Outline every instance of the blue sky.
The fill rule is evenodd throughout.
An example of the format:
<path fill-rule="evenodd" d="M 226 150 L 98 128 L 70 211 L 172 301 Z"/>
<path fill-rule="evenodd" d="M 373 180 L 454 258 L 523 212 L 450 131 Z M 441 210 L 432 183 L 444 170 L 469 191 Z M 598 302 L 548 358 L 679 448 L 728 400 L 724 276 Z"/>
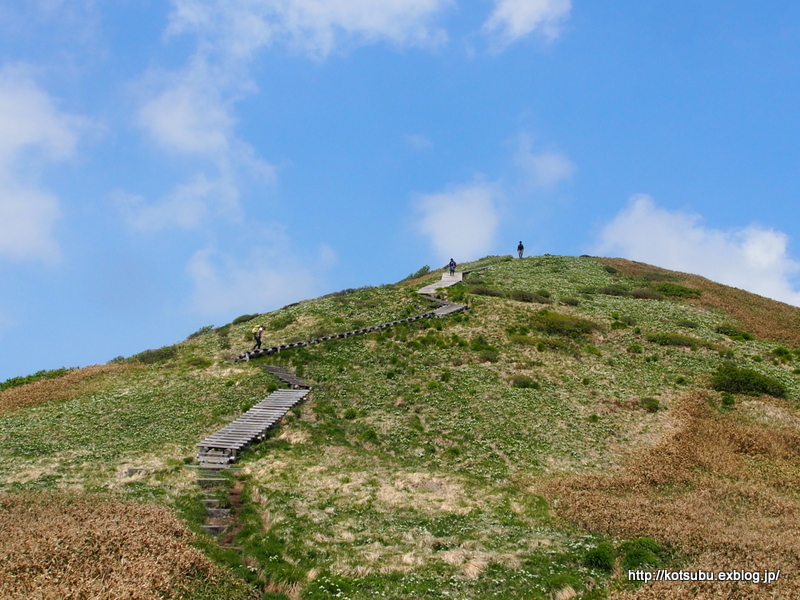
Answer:
<path fill-rule="evenodd" d="M 521 238 L 529 253 L 622 256 L 704 276 L 800 306 L 798 197 L 800 146 L 800 5 L 793 1 L 753 2 L 619 0 L 601 5 L 575 0 L 150 0 L 10 0 L 0 5 L 0 380 L 46 368 L 89 365 L 178 341 L 205 324 L 222 325 L 240 314 L 266 311 L 343 288 L 396 281 L 422 266 L 512 252 Z"/>

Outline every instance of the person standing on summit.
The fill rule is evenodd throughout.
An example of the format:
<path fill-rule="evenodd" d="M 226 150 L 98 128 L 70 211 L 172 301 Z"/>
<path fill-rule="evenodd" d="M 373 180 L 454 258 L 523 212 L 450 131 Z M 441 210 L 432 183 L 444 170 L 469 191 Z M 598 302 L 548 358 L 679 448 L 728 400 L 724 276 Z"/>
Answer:
<path fill-rule="evenodd" d="M 518 255 L 520 259 L 523 257 L 524 247 L 522 241 L 520 241 L 517 248 Z"/>
<path fill-rule="evenodd" d="M 451 276 L 454 276 L 457 265 L 455 261 L 451 258 L 448 266 L 449 268 L 449 272 Z"/>

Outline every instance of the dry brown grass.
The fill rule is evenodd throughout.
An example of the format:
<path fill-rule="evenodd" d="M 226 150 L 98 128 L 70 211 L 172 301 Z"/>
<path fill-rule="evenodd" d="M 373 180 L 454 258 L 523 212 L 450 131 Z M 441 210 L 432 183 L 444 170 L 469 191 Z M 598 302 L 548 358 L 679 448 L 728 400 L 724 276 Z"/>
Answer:
<path fill-rule="evenodd" d="M 633 457 L 626 468 L 615 474 L 558 478 L 542 484 L 539 490 L 553 499 L 558 512 L 588 528 L 621 538 L 648 536 L 686 552 L 691 560 L 688 569 L 720 570 L 741 569 L 751 570 L 782 569 L 779 582 L 772 586 L 724 583 L 701 584 L 693 590 L 688 583 L 651 583 L 633 591 L 620 592 L 619 598 L 800 598 L 800 580 L 795 576 L 800 557 L 800 500 L 796 491 L 800 482 L 800 429 L 791 421 L 780 427 L 765 428 L 740 420 L 734 414 L 722 415 L 709 406 L 705 392 L 693 392 L 683 397 L 673 408 L 680 426 L 652 448 Z M 764 397 L 761 401 L 780 403 Z"/>
<path fill-rule="evenodd" d="M 679 284 L 702 290 L 702 296 L 686 301 L 696 305 L 723 311 L 736 321 L 743 329 L 759 338 L 780 341 L 800 346 L 800 308 L 767 298 L 739 289 L 719 284 L 697 275 L 676 272 L 619 258 L 597 258 L 599 262 L 615 267 L 623 274 L 633 276 L 643 276 L 647 274 L 657 273 L 674 276 Z"/>
<path fill-rule="evenodd" d="M 42 380 L 6 390 L 0 393 L 0 413 L 26 406 L 34 405 L 56 400 L 69 400 L 87 392 L 91 387 L 92 379 L 99 375 L 137 368 L 133 365 L 119 364 L 109 364 L 105 365 L 97 365 L 71 371 L 65 375 L 54 379 Z"/>
<path fill-rule="evenodd" d="M 202 586 L 231 583 L 231 579 L 198 550 L 188 545 L 194 536 L 166 508 L 135 503 L 41 494 L 0 495 L 0 597 L 8 600 L 37 598 L 65 600 L 166 599 L 193 597 Z M 243 587 L 231 597 L 245 598 Z"/>

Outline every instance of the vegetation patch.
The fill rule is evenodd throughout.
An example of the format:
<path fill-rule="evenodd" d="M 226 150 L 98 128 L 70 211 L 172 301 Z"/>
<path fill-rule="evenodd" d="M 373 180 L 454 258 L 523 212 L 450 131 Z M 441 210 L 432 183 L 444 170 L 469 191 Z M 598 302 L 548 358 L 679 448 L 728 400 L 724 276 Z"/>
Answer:
<path fill-rule="evenodd" d="M 683 286 L 672 282 L 662 282 L 653 286 L 654 290 L 668 297 L 679 298 L 697 298 L 701 296 L 703 290 Z"/>
<path fill-rule="evenodd" d="M 731 363 L 726 363 L 719 366 L 712 379 L 711 385 L 714 390 L 736 394 L 765 394 L 779 398 L 786 397 L 786 388 L 781 382 L 774 378 L 749 368 L 739 367 Z"/>
<path fill-rule="evenodd" d="M 724 323 L 719 325 L 715 329 L 716 332 L 727 336 L 736 341 L 751 341 L 754 339 L 752 335 L 729 323 Z"/>
<path fill-rule="evenodd" d="M 653 334 L 648 334 L 644 337 L 647 341 L 664 346 L 701 347 L 712 347 L 709 343 L 697 338 L 679 333 L 657 333 Z"/>
<path fill-rule="evenodd" d="M 0 392 L 16 387 L 39 381 L 57 378 L 65 375 L 75 369 L 69 369 L 62 367 L 62 368 L 51 370 L 41 370 L 31 375 L 15 377 L 10 378 L 0 384 Z"/>
<path fill-rule="evenodd" d="M 572 315 L 565 314 L 544 310 L 535 314 L 530 321 L 531 326 L 535 329 L 554 335 L 559 335 L 571 338 L 581 338 L 591 333 L 598 325 L 586 319 Z"/>

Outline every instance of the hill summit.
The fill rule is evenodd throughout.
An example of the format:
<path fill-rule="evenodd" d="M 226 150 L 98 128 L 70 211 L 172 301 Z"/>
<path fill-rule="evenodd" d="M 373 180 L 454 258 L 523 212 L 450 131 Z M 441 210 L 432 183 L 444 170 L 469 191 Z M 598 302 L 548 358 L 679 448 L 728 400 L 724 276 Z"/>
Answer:
<path fill-rule="evenodd" d="M 221 327 L 204 327 L 183 342 L 92 367 L 8 380 L 0 390 L 0 521 L 13 534 L 1 540 L 0 593 L 3 597 L 124 598 L 581 598 L 792 597 L 800 595 L 795 571 L 800 557 L 798 478 L 800 371 L 800 309 L 693 276 L 625 260 L 547 255 L 527 258 L 488 257 L 465 268 L 487 267 L 436 293 L 449 302 L 468 304 L 468 311 L 412 321 L 340 339 L 332 335 L 430 312 L 431 302 L 416 292 L 442 275 L 425 268 L 397 284 L 346 290 L 263 314 L 244 315 Z M 311 383 L 313 391 L 284 417 L 266 440 L 244 451 L 215 494 L 236 518 L 219 540 L 202 532 L 208 494 L 197 487 L 191 467 L 198 443 L 283 385 L 261 366 L 278 366 Z M 661 570 L 751 573 L 749 581 L 631 581 L 630 573 Z M 325 338 L 324 342 L 290 348 L 246 362 L 230 360 L 252 345 L 252 328 L 264 325 L 264 347 Z M 764 584 L 765 573 L 781 570 L 775 581 Z"/>

